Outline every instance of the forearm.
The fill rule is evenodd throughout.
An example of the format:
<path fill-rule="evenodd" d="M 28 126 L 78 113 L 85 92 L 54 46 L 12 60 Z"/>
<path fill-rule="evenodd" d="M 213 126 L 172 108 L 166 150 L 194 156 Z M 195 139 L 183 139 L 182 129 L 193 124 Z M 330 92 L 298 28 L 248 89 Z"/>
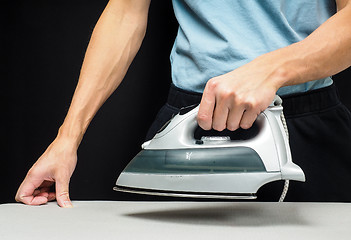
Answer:
<path fill-rule="evenodd" d="M 122 6 L 113 6 L 113 12 L 111 6 L 107 6 L 96 25 L 86 52 L 77 86 L 68 112 L 63 124 L 60 128 L 59 133 L 59 137 L 65 137 L 71 140 L 78 146 L 90 122 L 100 107 L 119 85 L 124 77 L 128 68 L 136 54 L 140 46 L 146 30 L 147 18 L 147 9 L 136 10 L 130 11 L 121 5 Z M 117 1 L 108 4 L 118 4 Z"/>
<path fill-rule="evenodd" d="M 271 66 L 271 72 L 269 78 L 274 81 L 277 88 L 284 86 L 293 85 L 323 78 L 333 75 L 349 67 L 351 63 L 351 30 L 350 26 L 351 16 L 351 4 L 347 4 L 345 0 L 344 5 L 339 4 L 339 10 L 336 14 L 323 24 L 305 39 L 299 42 L 286 47 L 261 56 L 254 61 L 258 62 L 260 61 Z"/>

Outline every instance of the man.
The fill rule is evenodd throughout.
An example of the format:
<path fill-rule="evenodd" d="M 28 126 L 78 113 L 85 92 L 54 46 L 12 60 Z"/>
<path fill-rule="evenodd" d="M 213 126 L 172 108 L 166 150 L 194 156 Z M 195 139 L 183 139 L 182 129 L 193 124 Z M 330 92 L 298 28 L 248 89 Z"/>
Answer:
<path fill-rule="evenodd" d="M 200 127 L 207 130 L 212 128 L 219 131 L 226 129 L 233 131 L 239 128 L 247 129 L 252 125 L 259 113 L 268 107 L 277 92 L 283 97 L 284 110 L 287 115 L 294 161 L 301 165 L 310 184 L 293 191 L 294 200 L 304 200 L 303 196 L 309 196 L 308 200 L 321 200 L 324 188 L 317 182 L 322 181 L 328 191 L 349 180 L 351 139 L 350 114 L 339 102 L 330 76 L 348 68 L 351 62 L 351 31 L 349 24 L 351 17 L 351 4 L 349 0 L 322 0 L 318 1 L 304 0 L 290 1 L 286 0 L 246 1 L 241 0 L 205 1 L 173 0 L 173 6 L 180 25 L 177 38 L 171 55 L 173 85 L 170 92 L 170 100 L 173 92 L 182 95 L 181 99 L 172 100 L 175 106 L 162 110 L 160 115 L 163 119 L 151 127 L 148 137 L 152 137 L 153 133 L 166 118 L 180 107 L 178 103 L 190 96 L 190 100 L 183 103 L 187 104 L 201 99 L 198 121 Z M 119 85 L 139 48 L 145 33 L 150 0 L 110 0 L 95 28 L 86 53 L 79 80 L 70 108 L 56 138 L 28 172 L 16 195 L 16 201 L 34 205 L 43 204 L 56 198 L 61 207 L 71 207 L 68 189 L 69 181 L 77 162 L 77 149 L 90 122 L 99 108 Z M 318 175 L 313 169 L 315 164 L 322 164 L 332 175 Z M 350 196 L 339 191 L 334 195 L 338 200 L 351 201 Z M 343 168 L 346 178 L 333 181 Z M 56 193 L 49 192 L 50 186 L 56 181 Z M 327 137 L 330 142 L 323 144 Z M 328 161 L 331 155 L 335 158 Z"/>

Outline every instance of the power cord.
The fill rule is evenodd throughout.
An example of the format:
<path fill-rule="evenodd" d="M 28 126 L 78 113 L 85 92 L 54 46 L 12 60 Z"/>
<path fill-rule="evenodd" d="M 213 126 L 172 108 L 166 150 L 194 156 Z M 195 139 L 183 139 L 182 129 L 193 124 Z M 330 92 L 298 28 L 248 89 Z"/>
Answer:
<path fill-rule="evenodd" d="M 288 191 L 289 185 L 289 180 L 285 180 L 285 181 L 282 193 L 279 199 L 279 202 L 283 202 L 285 198 Z M 287 136 L 288 142 L 289 140 L 289 134 L 287 125 L 285 117 L 283 111 L 282 111 L 280 116 L 282 123 L 283 126 L 286 134 Z M 282 105 L 282 101 L 280 98 L 279 105 Z"/>

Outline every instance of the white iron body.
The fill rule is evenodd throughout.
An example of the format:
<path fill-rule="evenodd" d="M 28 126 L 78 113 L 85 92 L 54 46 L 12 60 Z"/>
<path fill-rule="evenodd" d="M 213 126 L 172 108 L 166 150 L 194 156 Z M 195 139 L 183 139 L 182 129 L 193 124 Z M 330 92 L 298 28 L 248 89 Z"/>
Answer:
<path fill-rule="evenodd" d="M 154 138 L 142 145 L 143 151 L 179 151 L 179 154 L 183 154 L 182 161 L 193 161 L 191 166 L 196 166 L 196 159 L 192 159 L 193 151 L 199 152 L 204 151 L 210 153 L 215 150 L 222 149 L 238 149 L 249 150 L 257 153 L 264 166 L 264 171 L 256 171 L 252 172 L 245 170 L 237 172 L 213 172 L 212 170 L 201 172 L 182 171 L 166 173 L 158 172 L 148 172 L 128 171 L 128 166 L 121 174 L 117 180 L 115 190 L 138 193 L 173 196 L 198 197 L 218 198 L 245 199 L 255 198 L 256 193 L 260 187 L 269 182 L 280 180 L 288 180 L 305 181 L 305 177 L 303 172 L 300 167 L 293 163 L 290 150 L 288 137 L 285 131 L 281 118 L 283 107 L 279 103 L 276 107 L 274 103 L 258 116 L 256 123 L 259 129 L 258 134 L 251 139 L 245 140 L 232 140 L 224 138 L 209 137 L 200 142 L 194 139 L 194 131 L 198 126 L 196 118 L 199 106 L 186 113 L 176 115 L 163 130 L 156 134 Z M 213 161 L 217 161 L 220 166 L 220 160 L 216 160 L 216 156 L 214 153 Z"/>

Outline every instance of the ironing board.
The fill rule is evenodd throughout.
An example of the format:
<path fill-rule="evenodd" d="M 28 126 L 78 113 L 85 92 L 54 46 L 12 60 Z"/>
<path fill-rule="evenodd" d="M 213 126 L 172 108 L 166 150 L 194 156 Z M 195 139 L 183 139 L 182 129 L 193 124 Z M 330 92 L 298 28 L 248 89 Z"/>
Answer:
<path fill-rule="evenodd" d="M 19 204 L 6 204 L 0 205 L 0 239 L 4 240 L 21 239 L 48 239 L 52 240 L 59 239 L 97 239 L 101 240 L 120 239 L 205 239 L 267 239 L 271 240 L 278 239 L 339 239 L 351 239 L 351 204 L 339 203 L 271 203 L 246 202 L 144 202 L 95 201 L 75 201 L 73 209 L 63 209 L 58 207 L 55 202 L 36 207 Z"/>

